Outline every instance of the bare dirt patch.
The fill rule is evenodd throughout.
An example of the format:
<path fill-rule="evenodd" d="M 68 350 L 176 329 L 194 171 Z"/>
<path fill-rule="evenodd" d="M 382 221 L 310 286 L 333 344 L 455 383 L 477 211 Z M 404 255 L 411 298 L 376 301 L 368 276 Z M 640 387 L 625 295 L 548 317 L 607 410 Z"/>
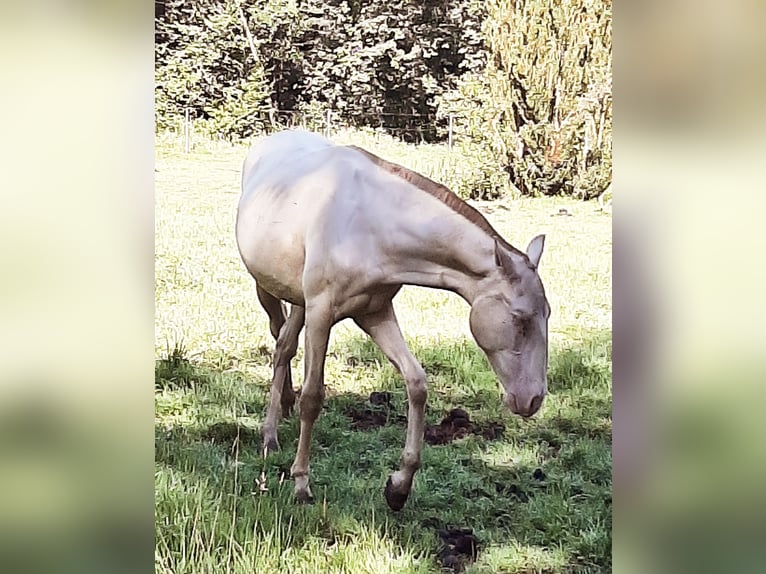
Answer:
<path fill-rule="evenodd" d="M 478 554 L 479 542 L 471 528 L 465 527 L 458 528 L 450 528 L 439 530 L 438 534 L 442 542 L 442 546 L 438 553 L 439 559 L 443 567 L 460 573 L 466 566 L 475 560 Z"/>
<path fill-rule="evenodd" d="M 388 392 L 372 392 L 368 400 L 369 406 L 365 405 L 359 405 L 353 406 L 347 410 L 346 414 L 352 419 L 351 426 L 352 429 L 362 431 L 369 431 L 390 424 L 402 424 L 406 423 L 406 416 L 394 414 L 391 402 L 391 394 Z"/>
<path fill-rule="evenodd" d="M 431 445 L 443 445 L 472 434 L 481 436 L 488 440 L 495 440 L 502 437 L 506 427 L 499 422 L 478 423 L 470 420 L 468 413 L 460 408 L 454 408 L 448 414 L 438 425 L 426 425 L 424 440 Z"/>
<path fill-rule="evenodd" d="M 481 436 L 487 440 L 497 440 L 503 436 L 506 427 L 503 423 L 491 421 L 483 423 L 472 421 L 466 411 L 461 408 L 453 408 L 438 425 L 426 425 L 424 432 L 424 441 L 430 445 L 443 445 L 472 434 L 477 436 Z M 361 431 L 368 431 L 388 425 L 397 424 L 406 425 L 406 416 L 395 413 L 391 401 L 391 393 L 385 392 L 372 392 L 369 396 L 367 404 L 361 405 L 353 405 L 347 409 L 345 414 L 352 419 L 351 429 Z"/>

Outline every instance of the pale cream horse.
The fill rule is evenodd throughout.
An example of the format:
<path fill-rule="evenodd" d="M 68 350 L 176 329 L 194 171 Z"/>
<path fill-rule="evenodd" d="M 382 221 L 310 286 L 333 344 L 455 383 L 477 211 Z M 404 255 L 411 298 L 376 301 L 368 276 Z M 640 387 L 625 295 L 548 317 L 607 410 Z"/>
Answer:
<path fill-rule="evenodd" d="M 251 149 L 243 165 L 242 190 L 236 225 L 236 238 L 243 263 L 256 282 L 257 294 L 270 319 L 270 330 L 276 341 L 270 399 L 263 427 L 264 449 L 278 449 L 277 428 L 280 415 L 287 416 L 295 401 L 289 365 L 295 355 L 300 331 L 305 326 L 305 376 L 299 403 L 300 437 L 292 471 L 297 501 L 310 501 L 309 456 L 312 429 L 324 399 L 324 364 L 331 327 L 344 318 L 351 318 L 365 331 L 400 372 L 406 383 L 409 407 L 401 469 L 389 477 L 384 493 L 391 509 L 403 508 L 420 464 L 427 393 L 426 373 L 409 349 L 399 328 L 391 301 L 403 285 L 417 285 L 454 291 L 470 304 L 470 329 L 477 343 L 486 354 L 505 391 L 504 402 L 514 413 L 527 417 L 539 410 L 546 392 L 549 307 L 537 268 L 543 250 L 544 236 L 535 236 L 524 253 L 505 242 L 480 213 L 440 184 L 354 146 L 337 146 L 323 137 L 302 131 L 286 131 L 264 138 Z M 283 301 L 293 304 L 288 317 Z"/>

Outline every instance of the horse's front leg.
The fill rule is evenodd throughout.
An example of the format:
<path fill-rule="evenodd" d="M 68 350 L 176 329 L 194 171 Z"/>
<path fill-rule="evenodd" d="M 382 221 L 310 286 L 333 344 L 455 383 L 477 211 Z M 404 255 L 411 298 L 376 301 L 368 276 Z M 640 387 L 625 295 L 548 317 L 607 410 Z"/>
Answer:
<path fill-rule="evenodd" d="M 291 469 L 291 474 L 295 481 L 295 496 L 297 501 L 302 503 L 311 502 L 313 498 L 309 485 L 309 462 L 311 437 L 313 426 L 321 410 L 324 397 L 324 366 L 330 331 L 333 321 L 329 305 L 312 304 L 307 306 L 305 317 L 305 377 L 299 401 L 300 419 L 300 435 L 295 459 Z"/>
<path fill-rule="evenodd" d="M 388 478 L 384 493 L 389 507 L 393 510 L 400 510 L 404 505 L 411 491 L 414 475 L 420 467 L 424 428 L 424 415 L 427 396 L 426 372 L 410 351 L 401 333 L 392 306 L 390 302 L 385 308 L 376 313 L 355 318 L 357 323 L 373 340 L 387 357 L 400 372 L 405 380 L 408 398 L 408 408 L 407 431 L 401 467 Z"/>

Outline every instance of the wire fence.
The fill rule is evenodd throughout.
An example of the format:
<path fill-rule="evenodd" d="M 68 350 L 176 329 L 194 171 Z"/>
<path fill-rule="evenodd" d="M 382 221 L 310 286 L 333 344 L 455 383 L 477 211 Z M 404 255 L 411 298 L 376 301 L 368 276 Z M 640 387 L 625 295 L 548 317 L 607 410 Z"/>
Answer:
<path fill-rule="evenodd" d="M 458 138 L 463 140 L 472 138 L 467 119 L 453 114 L 439 116 L 435 113 L 393 112 L 378 112 L 328 109 L 324 110 L 281 110 L 265 108 L 252 110 L 248 115 L 248 119 L 258 132 L 267 134 L 286 129 L 301 128 L 325 135 L 328 138 L 339 131 L 357 128 L 367 129 L 380 136 L 387 135 L 411 143 L 425 143 L 444 142 L 451 151 Z M 195 138 L 212 135 L 209 126 L 204 119 L 195 117 L 192 107 L 185 107 L 176 114 L 176 120 L 169 122 L 170 131 L 182 136 L 185 152 L 189 153 L 193 146 Z M 204 128 L 197 127 L 200 123 L 204 124 Z"/>
<path fill-rule="evenodd" d="M 499 189 L 510 188 L 513 193 L 522 195 L 534 189 L 542 189 L 545 194 L 557 193 L 562 181 L 550 178 L 542 169 L 564 165 L 571 180 L 579 173 L 591 178 L 601 178 L 597 161 L 588 165 L 589 141 L 601 141 L 585 132 L 584 145 L 571 148 L 563 165 L 559 159 L 559 140 L 545 141 L 544 158 L 549 164 L 541 165 L 534 162 L 544 154 L 539 154 L 520 166 L 503 166 L 480 145 L 483 135 L 480 116 L 495 111 L 482 108 L 482 114 L 472 115 L 382 111 L 378 113 L 363 112 L 358 115 L 348 110 L 316 109 L 305 110 L 249 109 L 247 116 L 234 119 L 246 123 L 250 137 L 255 138 L 285 129 L 302 128 L 325 136 L 338 142 L 363 140 L 366 145 L 386 145 L 393 139 L 406 143 L 437 143 L 442 145 L 431 147 L 426 164 L 411 167 L 437 180 L 452 182 L 455 192 L 467 197 L 480 198 L 497 197 Z M 225 136 L 226 129 L 218 129 L 221 118 L 196 117 L 196 109 L 190 106 L 179 108 L 173 118 L 163 117 L 162 131 L 158 131 L 158 142 L 171 147 L 181 146 L 188 155 L 193 149 L 206 150 L 212 144 L 230 145 L 231 139 Z M 583 186 L 577 193 L 582 196 L 597 197 Z M 611 178 L 611 160 L 605 167 Z M 611 137 L 606 151 L 611 152 Z M 572 168 L 580 171 L 573 176 Z"/>

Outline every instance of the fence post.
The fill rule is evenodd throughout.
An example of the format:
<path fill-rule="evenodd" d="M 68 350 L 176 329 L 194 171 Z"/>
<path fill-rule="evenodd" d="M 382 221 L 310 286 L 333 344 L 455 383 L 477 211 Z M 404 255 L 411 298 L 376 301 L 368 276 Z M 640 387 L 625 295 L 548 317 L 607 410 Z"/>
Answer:
<path fill-rule="evenodd" d="M 331 116 L 332 112 L 331 109 L 328 109 L 326 115 L 325 137 L 330 138 L 331 128 Z"/>
<path fill-rule="evenodd" d="M 449 125 L 448 140 L 448 144 L 449 150 L 452 150 L 453 146 L 453 114 L 449 114 Z"/>
<path fill-rule="evenodd" d="M 184 146 L 185 152 L 187 155 L 190 151 L 190 114 L 189 109 L 187 106 L 185 109 L 184 134 Z"/>

